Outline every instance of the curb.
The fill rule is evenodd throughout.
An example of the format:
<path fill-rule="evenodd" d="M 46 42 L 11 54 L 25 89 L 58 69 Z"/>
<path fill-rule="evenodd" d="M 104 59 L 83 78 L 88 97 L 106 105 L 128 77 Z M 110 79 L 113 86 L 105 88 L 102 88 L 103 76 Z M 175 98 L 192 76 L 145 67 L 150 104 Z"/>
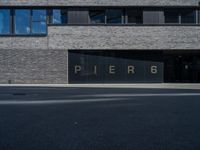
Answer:
<path fill-rule="evenodd" d="M 89 88 L 150 88 L 155 89 L 159 88 L 170 89 L 200 89 L 200 84 L 184 84 L 186 83 L 180 84 L 170 84 L 163 83 L 159 84 L 0 84 L 0 87 L 32 87 L 55 88 Z"/>

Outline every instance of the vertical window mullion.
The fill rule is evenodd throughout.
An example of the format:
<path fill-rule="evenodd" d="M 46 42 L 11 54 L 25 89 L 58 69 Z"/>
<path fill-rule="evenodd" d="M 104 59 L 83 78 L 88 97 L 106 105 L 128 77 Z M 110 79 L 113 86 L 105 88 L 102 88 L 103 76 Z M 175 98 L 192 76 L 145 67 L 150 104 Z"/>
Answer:
<path fill-rule="evenodd" d="M 196 15 L 196 24 L 198 24 L 198 19 L 199 17 L 198 10 L 197 8 L 195 12 L 196 13 L 195 17 Z"/>
<path fill-rule="evenodd" d="M 32 34 L 32 22 L 33 10 L 31 8 L 30 12 L 31 10 L 30 15 L 30 34 Z"/>
<path fill-rule="evenodd" d="M 200 9 L 196 10 L 198 11 L 198 24 L 200 24 Z"/>
<path fill-rule="evenodd" d="M 52 16 L 53 12 L 52 14 L 52 9 L 46 9 L 47 18 L 46 19 L 46 23 L 51 24 L 52 24 L 53 20 L 52 22 Z"/>
<path fill-rule="evenodd" d="M 127 9 L 125 9 L 125 16 L 124 20 L 125 24 L 128 24 L 128 18 Z"/>
<path fill-rule="evenodd" d="M 10 9 L 10 34 L 14 34 L 14 9 Z"/>
<path fill-rule="evenodd" d="M 12 34 L 15 34 L 15 24 L 16 16 L 16 12 L 15 14 L 16 9 L 12 9 Z"/>
<path fill-rule="evenodd" d="M 122 14 L 123 18 L 122 19 L 122 24 L 125 24 L 125 20 L 126 16 L 125 8 L 121 11 L 123 11 Z"/>
<path fill-rule="evenodd" d="M 123 24 L 124 20 L 123 22 L 124 16 L 124 9 L 122 9 L 121 18 L 121 24 Z"/>
<path fill-rule="evenodd" d="M 181 16 L 181 12 L 179 12 L 179 23 L 180 25 L 182 20 Z"/>
<path fill-rule="evenodd" d="M 105 24 L 107 24 L 107 9 L 105 9 Z"/>
<path fill-rule="evenodd" d="M 43 20 L 40 21 L 43 22 L 45 22 L 46 26 L 45 30 L 47 30 L 45 32 L 47 33 L 48 24 L 49 18 L 49 9 L 45 9 L 46 18 L 45 21 Z"/>

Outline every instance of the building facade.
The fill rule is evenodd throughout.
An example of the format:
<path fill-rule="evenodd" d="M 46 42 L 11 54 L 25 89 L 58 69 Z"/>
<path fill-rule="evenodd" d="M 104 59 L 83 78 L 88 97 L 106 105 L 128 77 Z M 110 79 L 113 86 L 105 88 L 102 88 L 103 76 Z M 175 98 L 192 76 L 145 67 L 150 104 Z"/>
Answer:
<path fill-rule="evenodd" d="M 200 82 L 200 13 L 199 0 L 0 0 L 0 84 L 62 84 L 85 83 L 196 83 Z"/>

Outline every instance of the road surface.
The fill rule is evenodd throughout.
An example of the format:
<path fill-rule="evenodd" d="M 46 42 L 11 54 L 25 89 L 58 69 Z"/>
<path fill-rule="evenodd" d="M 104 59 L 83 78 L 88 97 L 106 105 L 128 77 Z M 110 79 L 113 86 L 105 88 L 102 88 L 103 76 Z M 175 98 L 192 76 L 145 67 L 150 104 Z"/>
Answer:
<path fill-rule="evenodd" d="M 114 88 L 63 88 L 21 87 L 0 87 L 0 150 L 200 150 L 200 90 L 141 89 L 131 88 L 126 89 Z"/>

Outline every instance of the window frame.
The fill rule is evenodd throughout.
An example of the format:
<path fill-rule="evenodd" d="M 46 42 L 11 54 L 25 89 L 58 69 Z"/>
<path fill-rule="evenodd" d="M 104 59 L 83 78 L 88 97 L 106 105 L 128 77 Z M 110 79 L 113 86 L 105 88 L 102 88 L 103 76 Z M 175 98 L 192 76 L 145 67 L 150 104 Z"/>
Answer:
<path fill-rule="evenodd" d="M 42 8 L 38 7 L 33 8 L 31 7 L 19 7 L 21 8 L 15 7 L 0 7 L 0 9 L 6 9 L 10 10 L 10 33 L 8 34 L 1 34 L 0 32 L 0 37 L 7 36 L 5 37 L 10 36 L 17 36 L 15 37 L 20 36 L 31 37 L 38 36 L 36 37 L 40 36 L 39 37 L 47 36 L 48 34 L 48 21 L 47 23 L 48 17 L 48 9 L 46 8 L 40 7 Z M 31 13 L 30 14 L 29 25 L 30 23 L 30 33 L 28 34 L 20 34 L 22 33 L 16 34 L 15 31 L 15 10 L 22 10 L 25 9 L 30 10 Z M 46 33 L 32 33 L 32 11 L 35 10 L 45 10 L 46 12 L 46 22 L 45 20 L 46 26 Z"/>
<path fill-rule="evenodd" d="M 9 35 L 12 34 L 12 9 L 9 9 L 9 8 L 4 8 L 2 10 L 8 10 L 9 11 L 9 19 L 8 20 L 9 20 L 9 33 L 0 33 L 0 36 L 2 36 L 2 35 Z M 1 9 L 1 8 L 0 8 Z"/>

